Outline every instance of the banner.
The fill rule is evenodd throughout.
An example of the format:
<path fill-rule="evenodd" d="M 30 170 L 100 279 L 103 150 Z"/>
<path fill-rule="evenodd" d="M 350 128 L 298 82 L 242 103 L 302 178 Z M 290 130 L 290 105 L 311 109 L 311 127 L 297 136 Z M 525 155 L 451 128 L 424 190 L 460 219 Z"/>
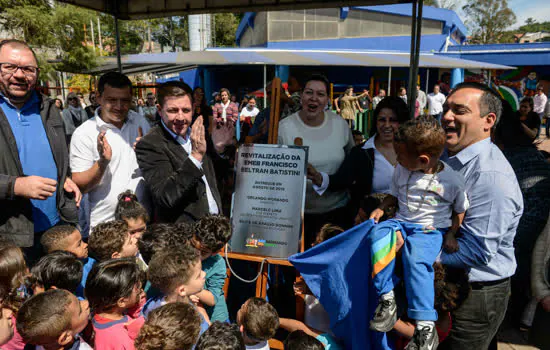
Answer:
<path fill-rule="evenodd" d="M 307 160 L 308 148 L 297 146 L 248 144 L 241 146 L 238 152 L 235 169 L 236 174 L 235 189 L 233 196 L 231 221 L 233 233 L 230 245 L 233 252 L 274 257 L 286 258 L 298 252 L 302 228 L 305 197 Z"/>

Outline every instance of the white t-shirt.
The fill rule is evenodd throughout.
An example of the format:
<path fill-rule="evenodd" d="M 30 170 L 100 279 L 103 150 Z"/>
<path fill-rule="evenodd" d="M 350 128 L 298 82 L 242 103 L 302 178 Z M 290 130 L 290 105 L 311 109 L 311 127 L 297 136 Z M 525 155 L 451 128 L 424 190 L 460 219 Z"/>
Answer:
<path fill-rule="evenodd" d="M 469 203 L 465 189 L 465 181 L 461 174 L 451 169 L 450 165 L 444 164 L 443 170 L 436 174 L 425 174 L 419 171 L 411 172 L 399 164 L 396 166 L 392 181 L 391 194 L 398 199 L 398 210 L 396 214 L 396 219 L 425 226 L 432 226 L 436 228 L 446 228 L 451 227 L 452 223 L 451 215 L 453 210 L 458 213 L 463 213 L 468 209 Z M 409 187 L 408 199 L 407 198 L 407 187 Z M 431 182 L 430 188 L 426 189 Z M 424 198 L 422 202 L 422 195 Z"/>
<path fill-rule="evenodd" d="M 332 175 L 337 171 L 344 160 L 347 153 L 354 145 L 353 137 L 350 129 L 347 123 L 339 116 L 329 111 L 324 111 L 325 115 L 323 123 L 315 128 L 307 125 L 302 121 L 297 112 L 287 117 L 279 123 L 278 143 L 286 145 L 294 145 L 296 138 L 301 138 L 304 146 L 309 146 L 308 162 L 314 166 L 319 172 L 323 172 Z M 307 180 L 305 211 L 306 213 L 319 214 L 328 212 L 346 205 L 349 199 L 348 195 L 346 191 L 327 191 L 321 196 L 314 190 L 312 182 Z"/>
<path fill-rule="evenodd" d="M 445 95 L 440 92 L 437 94 L 431 93 L 428 95 L 429 115 L 436 115 L 443 112 L 443 104 L 445 103 L 446 99 Z"/>
<path fill-rule="evenodd" d="M 256 117 L 259 112 L 259 109 L 256 107 L 255 107 L 251 110 L 248 109 L 248 107 L 246 107 L 242 109 L 241 114 L 242 117 Z"/>
<path fill-rule="evenodd" d="M 95 116 L 84 123 L 74 132 L 70 148 L 70 164 L 72 172 L 83 172 L 89 170 L 100 158 L 97 146 L 97 137 L 101 131 L 106 130 L 106 137 L 112 149 L 112 158 L 107 167 L 100 182 L 87 194 L 90 206 L 90 228 L 95 227 L 98 223 L 113 220 L 116 207 L 118 202 L 117 198 L 119 194 L 127 190 L 135 191 L 139 201 L 147 207 L 147 204 L 142 202 L 146 199 L 145 183 L 138 165 L 133 145 L 138 135 L 138 128 L 141 127 L 144 135 L 149 131 L 150 125 L 143 116 L 133 111 L 129 111 L 127 120 L 121 129 L 104 122 L 98 115 L 101 108 L 97 108 Z"/>
<path fill-rule="evenodd" d="M 367 140 L 362 149 L 374 149 L 374 164 L 372 184 L 372 194 L 381 193 L 390 194 L 391 181 L 394 171 L 395 167 L 385 158 L 383 154 L 376 149 L 375 142 L 374 143 L 376 135 Z"/>
<path fill-rule="evenodd" d="M 245 345 L 245 348 L 248 350 L 270 350 L 270 348 L 268 342 L 269 341 L 264 341 L 254 345 Z"/>

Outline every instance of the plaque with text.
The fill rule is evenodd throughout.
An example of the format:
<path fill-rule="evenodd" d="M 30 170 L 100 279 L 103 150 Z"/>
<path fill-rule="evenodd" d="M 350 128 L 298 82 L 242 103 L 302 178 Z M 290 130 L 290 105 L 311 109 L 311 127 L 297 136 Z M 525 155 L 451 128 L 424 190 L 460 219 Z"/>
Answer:
<path fill-rule="evenodd" d="M 305 197 L 307 160 L 308 148 L 298 146 L 247 144 L 239 147 L 235 168 L 236 176 L 231 218 L 233 233 L 230 245 L 233 252 L 274 257 L 285 258 L 298 252 L 302 228 Z"/>

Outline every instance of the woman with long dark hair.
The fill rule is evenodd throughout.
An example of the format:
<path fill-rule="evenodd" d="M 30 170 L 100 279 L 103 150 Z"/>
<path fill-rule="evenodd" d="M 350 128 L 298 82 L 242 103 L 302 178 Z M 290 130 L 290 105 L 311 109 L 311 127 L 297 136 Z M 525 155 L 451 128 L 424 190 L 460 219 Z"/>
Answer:
<path fill-rule="evenodd" d="M 212 108 L 208 105 L 206 100 L 204 97 L 204 90 L 200 87 L 196 87 L 193 91 L 193 123 L 199 116 L 203 115 L 203 122 L 205 129 L 211 132 L 209 126 L 212 125 L 212 119 L 213 113 Z"/>

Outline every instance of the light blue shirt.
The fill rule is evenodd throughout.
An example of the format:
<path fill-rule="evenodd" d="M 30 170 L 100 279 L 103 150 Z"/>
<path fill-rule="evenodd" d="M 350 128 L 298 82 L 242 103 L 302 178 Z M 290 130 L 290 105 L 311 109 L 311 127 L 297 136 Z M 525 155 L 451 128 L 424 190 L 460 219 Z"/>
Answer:
<path fill-rule="evenodd" d="M 461 173 L 465 177 L 467 195 L 470 201 L 470 208 L 466 211 L 465 218 L 461 227 L 462 237 L 458 238 L 459 246 L 458 252 L 452 254 L 442 253 L 441 262 L 455 267 L 470 268 L 469 278 L 471 282 L 484 282 L 500 280 L 511 276 L 515 273 L 516 267 L 513 242 L 519 222 L 523 212 L 523 201 L 522 194 L 513 169 L 500 150 L 487 138 L 468 147 L 446 161 L 453 169 Z"/>
<path fill-rule="evenodd" d="M 202 163 L 196 159 L 191 155 L 192 150 L 191 137 L 190 139 L 191 131 L 191 127 L 188 127 L 187 132 L 185 137 L 176 134 L 172 131 L 165 125 L 164 121 L 161 120 L 161 124 L 165 130 L 169 132 L 172 137 L 179 143 L 181 144 L 183 148 L 186 152 L 193 163 L 198 169 L 202 170 Z M 209 209 L 210 214 L 219 214 L 219 209 L 209 185 L 205 175 L 203 175 L 202 179 L 206 186 L 206 192 Z"/>
<path fill-rule="evenodd" d="M 33 92 L 31 96 L 21 109 L 16 108 L 7 98 L 0 95 L 0 106 L 7 118 L 12 130 L 16 143 L 23 172 L 27 176 L 33 175 L 51 179 L 57 181 L 57 166 L 55 162 L 49 141 L 40 112 L 40 100 L 37 92 Z M 46 230 L 58 223 L 60 219 L 57 207 L 57 191 L 55 191 L 52 196 L 44 200 L 31 199 L 32 209 L 32 215 L 35 232 L 41 232 Z"/>

